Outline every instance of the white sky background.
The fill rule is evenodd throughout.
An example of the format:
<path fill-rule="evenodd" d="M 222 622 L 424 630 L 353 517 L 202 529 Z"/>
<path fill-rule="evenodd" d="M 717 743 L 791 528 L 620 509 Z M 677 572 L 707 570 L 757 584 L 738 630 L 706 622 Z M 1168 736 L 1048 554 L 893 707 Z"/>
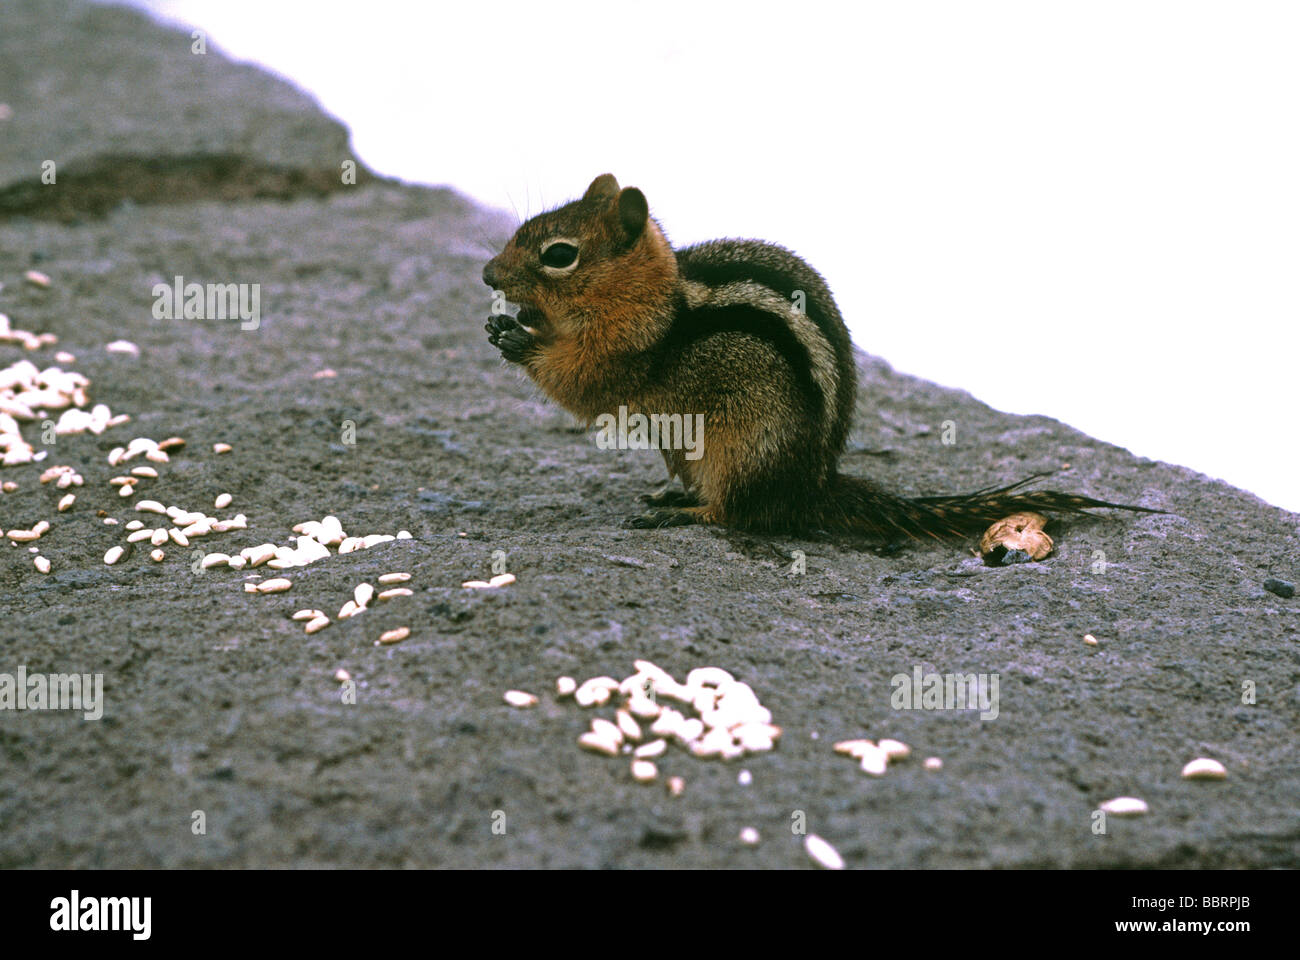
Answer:
<path fill-rule="evenodd" d="M 1297 414 L 1300 345 L 1300 3 L 1181 0 L 798 3 L 587 3 L 222 0 L 128 0 L 134 5 L 206 30 L 209 43 L 236 58 L 257 61 L 298 83 L 351 128 L 357 156 L 379 173 L 421 183 L 448 184 L 490 205 L 527 215 L 576 196 L 602 171 L 641 188 L 675 244 L 735 235 L 763 238 L 796 249 L 828 279 L 858 345 L 904 371 L 965 389 L 1002 411 L 1047 414 L 1145 456 L 1185 464 L 1300 511 Z"/>

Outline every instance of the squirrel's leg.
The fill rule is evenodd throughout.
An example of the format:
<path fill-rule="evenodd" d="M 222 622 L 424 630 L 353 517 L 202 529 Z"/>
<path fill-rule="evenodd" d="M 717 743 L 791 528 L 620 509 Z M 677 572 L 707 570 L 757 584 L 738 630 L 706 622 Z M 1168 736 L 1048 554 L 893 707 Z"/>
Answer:
<path fill-rule="evenodd" d="M 721 513 L 711 506 L 703 505 L 683 508 L 660 508 L 627 518 L 626 525 L 638 529 L 655 529 L 664 527 L 683 526 L 697 524 L 724 524 Z"/>
<path fill-rule="evenodd" d="M 666 449 L 660 449 L 669 477 L 669 481 L 654 493 L 639 496 L 637 500 L 653 507 L 693 507 L 699 504 L 698 494 L 691 488 L 689 475 L 681 470 L 675 462 L 672 452 Z M 680 475 L 685 489 L 678 489 L 673 486 L 673 480 Z"/>
<path fill-rule="evenodd" d="M 639 501 L 653 507 L 693 507 L 699 504 L 698 495 L 690 491 L 676 488 L 671 481 L 653 494 L 643 494 L 638 497 Z"/>

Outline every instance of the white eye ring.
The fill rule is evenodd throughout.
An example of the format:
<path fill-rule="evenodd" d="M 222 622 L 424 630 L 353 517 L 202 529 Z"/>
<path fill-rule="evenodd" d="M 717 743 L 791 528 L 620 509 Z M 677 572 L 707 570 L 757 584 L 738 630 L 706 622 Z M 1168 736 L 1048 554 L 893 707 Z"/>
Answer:
<path fill-rule="evenodd" d="M 580 256 L 575 252 L 574 260 L 569 264 L 563 267 L 554 267 L 543 263 L 542 268 L 548 275 L 557 276 L 565 275 L 575 270 L 580 261 Z M 559 244 L 565 244 L 573 247 L 577 252 L 580 248 L 579 243 L 573 239 L 565 237 L 555 237 L 542 244 L 539 253 L 539 257 L 544 257 L 547 251 L 552 247 Z"/>

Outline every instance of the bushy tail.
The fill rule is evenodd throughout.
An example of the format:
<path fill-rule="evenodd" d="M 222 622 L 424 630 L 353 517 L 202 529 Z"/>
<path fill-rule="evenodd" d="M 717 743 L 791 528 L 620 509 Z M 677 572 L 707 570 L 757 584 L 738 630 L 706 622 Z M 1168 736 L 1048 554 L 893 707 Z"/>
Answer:
<path fill-rule="evenodd" d="M 888 493 L 868 480 L 837 474 L 829 487 L 819 518 L 822 526 L 828 530 L 857 533 L 893 541 L 900 536 L 942 538 L 963 537 L 979 533 L 998 520 L 1021 511 L 1053 511 L 1087 515 L 1086 508 L 1108 508 L 1159 514 L 1166 511 L 1116 503 L 1049 490 L 1021 491 L 1024 486 L 1049 474 L 1039 473 L 1003 487 L 987 488 L 964 495 L 907 498 Z"/>

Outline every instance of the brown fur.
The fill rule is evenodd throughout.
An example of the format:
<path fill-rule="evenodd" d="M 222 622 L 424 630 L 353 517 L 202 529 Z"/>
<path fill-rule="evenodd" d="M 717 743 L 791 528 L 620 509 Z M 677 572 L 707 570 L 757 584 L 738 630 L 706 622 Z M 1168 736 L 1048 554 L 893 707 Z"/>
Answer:
<path fill-rule="evenodd" d="M 636 188 L 621 189 L 612 174 L 595 179 L 581 199 L 528 220 L 484 270 L 484 280 L 522 308 L 517 322 L 497 317 L 487 324 L 493 343 L 521 365 L 544 392 L 589 425 L 624 405 L 630 413 L 705 414 L 703 457 L 691 461 L 679 450 L 663 451 L 669 476 L 681 479 L 685 493 L 651 498 L 652 503 L 674 504 L 633 519 L 640 526 L 703 522 L 760 530 L 840 530 L 880 536 L 941 536 L 971 532 L 1020 509 L 1052 507 L 1077 513 L 1087 506 L 1123 506 L 1052 491 L 1012 492 L 1021 485 L 959 497 L 901 498 L 836 470 L 848 431 L 857 381 L 849 334 L 824 282 L 806 263 L 781 248 L 755 241 L 717 241 L 675 252 Z M 806 295 L 809 313 L 788 311 L 785 305 L 795 292 Z M 557 267 L 545 258 L 576 249 L 576 260 Z"/>

